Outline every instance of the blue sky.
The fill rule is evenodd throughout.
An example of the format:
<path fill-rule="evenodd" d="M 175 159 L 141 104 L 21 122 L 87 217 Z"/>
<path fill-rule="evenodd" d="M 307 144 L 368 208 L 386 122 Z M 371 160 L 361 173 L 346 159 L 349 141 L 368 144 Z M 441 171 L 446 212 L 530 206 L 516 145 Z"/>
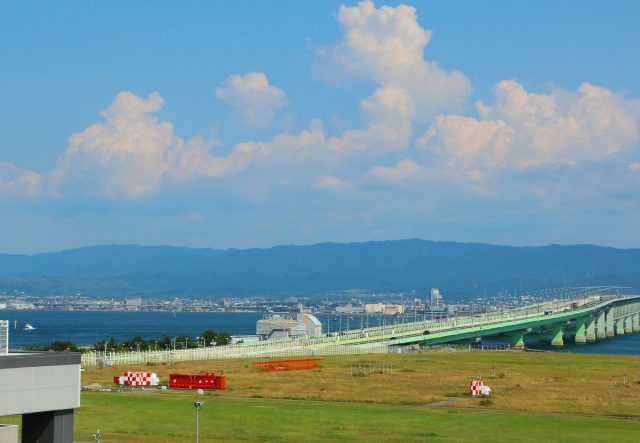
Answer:
<path fill-rule="evenodd" d="M 224 248 L 415 238 L 510 245 L 595 244 L 626 248 L 640 248 L 640 122 L 640 3 L 635 1 L 439 2 L 231 1 L 209 2 L 5 2 L 0 2 L 0 246 L 0 252 L 30 254 L 98 244 L 134 244 Z"/>

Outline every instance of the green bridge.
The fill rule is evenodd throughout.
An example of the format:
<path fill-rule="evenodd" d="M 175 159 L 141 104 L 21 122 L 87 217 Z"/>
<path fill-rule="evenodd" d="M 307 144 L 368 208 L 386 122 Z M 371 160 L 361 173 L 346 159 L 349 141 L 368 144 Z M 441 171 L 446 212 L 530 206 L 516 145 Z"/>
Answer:
<path fill-rule="evenodd" d="M 484 338 L 510 343 L 512 348 L 524 348 L 524 339 L 533 339 L 561 347 L 569 336 L 577 343 L 585 343 L 634 332 L 640 332 L 640 295 L 618 295 L 606 296 L 596 295 L 572 299 L 555 300 L 551 302 L 530 305 L 520 308 L 497 311 L 493 310 L 472 315 L 457 315 L 444 319 L 416 321 L 381 327 L 344 331 L 321 339 L 307 338 L 307 346 L 316 347 L 331 344 L 338 344 L 365 347 L 378 346 L 382 343 L 389 345 L 397 345 L 419 343 L 424 345 L 457 344 L 471 344 L 480 342 Z"/>

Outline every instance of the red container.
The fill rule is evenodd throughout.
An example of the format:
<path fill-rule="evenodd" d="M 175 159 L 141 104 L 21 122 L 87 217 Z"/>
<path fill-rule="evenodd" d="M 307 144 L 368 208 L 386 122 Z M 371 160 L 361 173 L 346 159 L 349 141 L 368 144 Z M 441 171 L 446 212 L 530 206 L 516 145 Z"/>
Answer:
<path fill-rule="evenodd" d="M 225 381 L 225 377 L 216 376 L 215 373 L 208 373 L 204 374 L 169 374 L 169 387 L 175 388 L 198 389 L 225 389 L 226 385 Z"/>
<path fill-rule="evenodd" d="M 226 387 L 226 377 L 222 376 L 221 377 L 217 377 L 215 380 L 215 389 L 225 389 Z"/>

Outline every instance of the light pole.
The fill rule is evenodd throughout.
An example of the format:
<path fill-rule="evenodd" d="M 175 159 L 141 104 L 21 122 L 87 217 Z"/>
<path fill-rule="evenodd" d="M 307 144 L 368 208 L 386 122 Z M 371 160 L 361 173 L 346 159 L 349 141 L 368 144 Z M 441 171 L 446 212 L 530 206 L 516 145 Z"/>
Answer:
<path fill-rule="evenodd" d="M 199 401 L 194 403 L 194 407 L 196 408 L 196 443 L 200 442 L 199 441 L 199 411 L 204 402 L 203 401 Z"/>

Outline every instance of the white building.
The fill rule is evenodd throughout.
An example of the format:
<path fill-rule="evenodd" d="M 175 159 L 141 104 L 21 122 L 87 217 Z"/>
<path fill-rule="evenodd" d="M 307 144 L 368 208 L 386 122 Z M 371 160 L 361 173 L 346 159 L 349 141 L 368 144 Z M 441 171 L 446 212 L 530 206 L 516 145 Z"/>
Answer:
<path fill-rule="evenodd" d="M 81 354 L 65 352 L 31 352 L 7 353 L 9 321 L 0 321 L 0 417 L 22 415 L 22 443 L 73 443 L 73 424 L 74 410 L 80 407 L 81 365 Z M 0 441 L 17 442 L 18 433 L 14 426 L 10 429 L 1 424 Z"/>
<path fill-rule="evenodd" d="M 400 304 L 391 304 L 375 303 L 365 304 L 365 313 L 379 313 L 392 315 L 399 314 L 404 314 L 404 306 Z"/>
<path fill-rule="evenodd" d="M 436 309 L 443 308 L 444 305 L 442 296 L 440 294 L 439 289 L 435 288 L 432 288 L 431 291 L 430 305 L 432 309 Z"/>
<path fill-rule="evenodd" d="M 298 314 L 279 314 L 265 315 L 264 319 L 258 321 L 256 327 L 256 334 L 266 339 L 275 338 L 285 338 L 299 336 L 313 336 L 322 334 L 322 324 L 315 316 L 304 313 Z"/>

